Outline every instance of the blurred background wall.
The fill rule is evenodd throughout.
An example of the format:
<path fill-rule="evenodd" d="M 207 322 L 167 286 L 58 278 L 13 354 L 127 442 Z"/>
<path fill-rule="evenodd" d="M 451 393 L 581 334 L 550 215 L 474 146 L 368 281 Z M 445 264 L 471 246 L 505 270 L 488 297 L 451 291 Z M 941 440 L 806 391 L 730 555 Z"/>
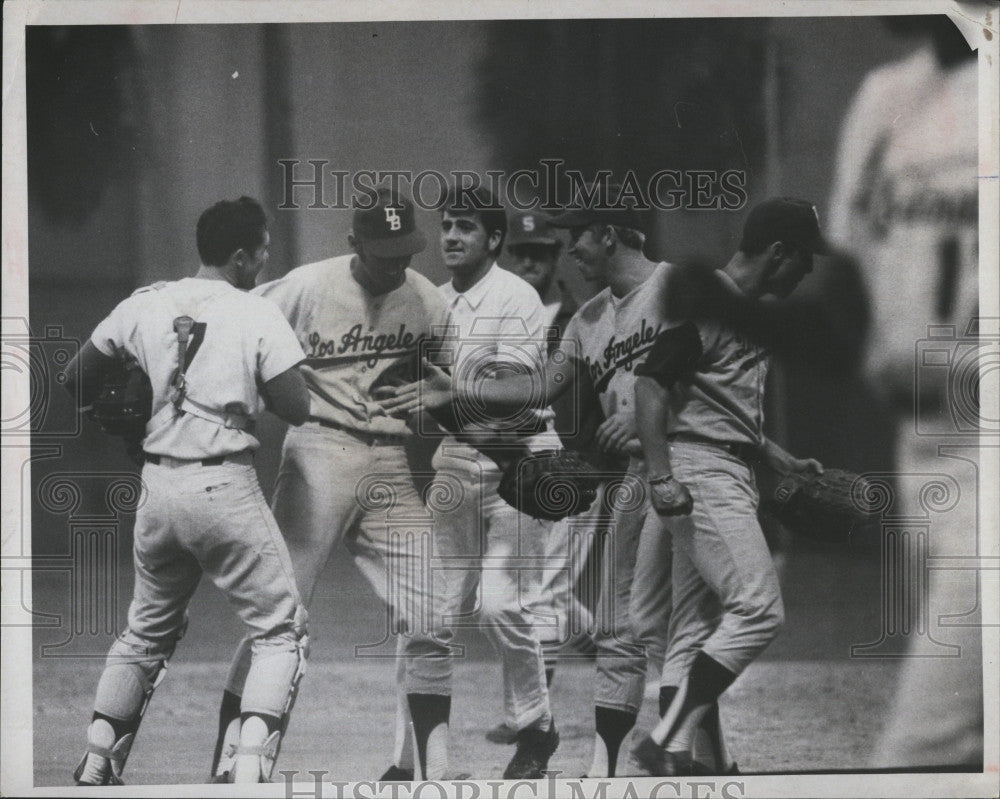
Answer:
<path fill-rule="evenodd" d="M 272 226 L 270 278 L 300 264 L 346 252 L 349 211 L 316 209 L 281 210 L 284 174 L 278 159 L 325 160 L 331 169 L 471 170 L 537 168 L 539 158 L 561 157 L 571 169 L 652 172 L 658 169 L 744 169 L 751 203 L 777 192 L 813 199 L 824 217 L 840 120 L 862 77 L 872 66 L 900 55 L 907 45 L 888 36 L 876 18 L 788 18 L 769 20 L 631 20 L 28 28 L 27 46 L 30 309 L 32 331 L 60 325 L 65 335 L 83 339 L 117 302 L 137 286 L 190 274 L 197 266 L 193 227 L 201 211 L 220 198 L 249 194 L 263 200 Z M 789 349 L 776 372 L 772 419 L 777 435 L 797 453 L 861 471 L 886 467 L 890 459 L 885 425 L 852 375 L 851 343 L 823 333 L 824 318 L 808 303 L 821 300 L 854 309 L 848 266 L 818 269 L 801 291 L 803 314 L 789 316 Z M 743 213 L 675 210 L 651 219 L 650 251 L 661 259 L 696 257 L 722 265 L 736 246 Z M 825 563 L 830 590 L 861 606 L 861 627 L 875 636 L 877 565 L 871 551 L 827 553 L 794 544 L 786 577 L 793 606 L 797 587 L 817 579 L 816 563 Z M 849 619 L 830 618 L 814 586 L 796 607 L 824 626 L 790 625 L 785 652 L 808 653 L 831 647 L 842 654 L 863 632 Z M 85 424 L 79 437 L 66 440 L 59 456 L 34 465 L 34 484 L 54 470 L 132 469 L 117 443 Z M 33 509 L 34 553 L 61 554 L 67 548 L 65 520 L 36 505 Z M 273 481 L 282 429 L 272 421 L 266 424 L 259 468 L 266 491 Z M 438 283 L 446 278 L 433 242 L 412 265 Z M 45 424 L 57 429 L 73 416 L 71 402 L 57 394 L 48 407 Z M 589 294 L 568 262 L 562 272 L 579 300 Z M 422 210 L 417 221 L 433 234 L 438 215 Z M 826 335 L 826 349 L 793 346 Z M 126 564 L 130 543 L 126 528 L 118 552 Z M 348 566 L 341 578 L 357 588 Z M 830 643 L 817 640 L 839 625 Z"/>

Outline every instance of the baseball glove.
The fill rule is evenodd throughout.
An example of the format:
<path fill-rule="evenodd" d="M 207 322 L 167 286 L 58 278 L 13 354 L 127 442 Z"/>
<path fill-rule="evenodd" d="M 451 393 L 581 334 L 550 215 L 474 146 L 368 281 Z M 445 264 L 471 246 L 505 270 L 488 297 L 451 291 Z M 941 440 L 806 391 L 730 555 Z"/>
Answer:
<path fill-rule="evenodd" d="M 846 544 L 861 526 L 873 520 L 873 514 L 865 507 L 869 483 L 864 478 L 854 473 L 837 469 L 827 469 L 820 475 L 791 474 L 782 478 L 765 504 L 766 509 L 793 533 L 829 543 Z"/>
<path fill-rule="evenodd" d="M 513 462 L 504 470 L 498 489 L 499 496 L 510 505 L 533 518 L 554 521 L 586 511 L 595 501 L 601 474 L 576 452 L 567 450 L 546 450 L 529 454 Z"/>
<path fill-rule="evenodd" d="M 88 416 L 99 425 L 103 432 L 123 438 L 130 456 L 138 462 L 141 458 L 141 444 L 146 434 L 146 423 L 151 418 L 153 393 L 149 378 L 134 360 L 118 353 L 114 367 L 103 375 L 101 387 L 88 412 Z"/>

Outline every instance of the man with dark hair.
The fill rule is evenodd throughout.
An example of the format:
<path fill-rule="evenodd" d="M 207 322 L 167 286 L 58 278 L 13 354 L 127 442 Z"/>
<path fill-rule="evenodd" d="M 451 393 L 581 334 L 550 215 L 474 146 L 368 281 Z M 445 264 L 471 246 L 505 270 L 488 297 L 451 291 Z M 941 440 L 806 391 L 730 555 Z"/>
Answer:
<path fill-rule="evenodd" d="M 404 421 L 386 416 L 371 394 L 374 388 L 415 359 L 422 343 L 443 320 L 443 304 L 436 288 L 423 276 L 408 269 L 412 256 L 426 248 L 426 237 L 417 227 L 414 207 L 410 199 L 381 187 L 372 208 L 356 208 L 348 241 L 354 252 L 295 268 L 281 278 L 259 286 L 255 291 L 277 306 L 290 323 L 306 353 L 302 369 L 310 393 L 310 414 L 306 423 L 286 435 L 273 503 L 274 513 L 287 542 L 296 580 L 307 605 L 312 599 L 321 573 L 335 549 L 344 542 L 376 593 L 389 605 L 391 631 L 413 632 L 423 624 L 420 616 L 428 588 L 422 580 L 426 565 L 390 522 L 390 517 L 431 523 L 412 474 L 405 447 L 413 432 Z M 214 779 L 222 781 L 230 770 L 240 731 L 239 699 L 249 688 L 246 672 L 248 653 L 246 640 L 233 659 L 220 710 L 219 729 L 212 767 Z M 412 772 L 411 749 L 400 738 L 397 759 Z M 394 502 L 388 510 L 378 496 L 385 488 Z"/>
<path fill-rule="evenodd" d="M 452 379 L 429 363 L 424 381 L 398 390 L 386 406 L 400 412 L 474 400 L 498 415 L 532 402 L 539 408 L 569 396 L 580 418 L 591 403 L 599 406 L 598 422 L 589 426 L 586 417 L 577 419 L 577 427 L 589 427 L 587 445 L 601 455 L 601 465 L 610 480 L 628 486 L 621 494 L 610 489 L 602 507 L 609 520 L 597 533 L 605 538 L 602 550 L 602 589 L 594 632 L 598 678 L 595 693 L 595 743 L 588 776 L 616 776 L 619 750 L 636 721 L 643 700 L 648 649 L 663 651 L 670 603 L 670 541 L 647 501 L 646 470 L 636 436 L 634 401 L 634 369 L 648 351 L 663 326 L 662 285 L 670 265 L 650 262 L 642 253 L 642 222 L 632 207 L 615 207 L 619 187 L 609 186 L 586 207 L 567 210 L 550 221 L 569 230 L 570 252 L 586 280 L 607 286 L 579 309 L 567 326 L 561 344 L 547 362 L 541 389 L 526 375 L 470 384 Z M 628 497 L 639 497 L 638 507 Z"/>
<path fill-rule="evenodd" d="M 214 266 L 222 266 L 232 253 L 240 249 L 251 252 L 261 244 L 261 231 L 266 228 L 266 217 L 262 208 L 254 199 L 245 196 L 233 201 L 221 201 L 204 212 L 198 220 L 196 231 L 196 240 L 198 252 L 203 264 Z"/>
<path fill-rule="evenodd" d="M 813 254 L 826 252 L 814 206 L 804 201 L 781 197 L 761 203 L 748 214 L 739 251 L 709 279 L 709 301 L 682 302 L 691 293 L 681 288 L 682 276 L 668 275 L 661 305 L 668 310 L 667 327 L 636 371 L 635 399 L 638 434 L 648 462 L 653 507 L 666 519 L 673 541 L 673 604 L 668 647 L 661 679 L 661 720 L 650 736 L 642 737 L 631 754 L 652 775 L 667 776 L 695 774 L 692 752 L 698 727 L 712 714 L 719 696 L 777 635 L 784 620 L 778 577 L 757 517 L 758 496 L 752 467 L 759 460 L 780 474 L 823 471 L 817 461 L 796 459 L 763 435 L 763 403 L 768 354 L 749 329 L 756 303 L 764 295 L 786 298 L 812 268 Z"/>
<path fill-rule="evenodd" d="M 550 524 L 519 513 L 496 495 L 501 473 L 496 461 L 469 443 L 469 436 L 491 442 L 502 436 L 513 448 L 550 449 L 555 439 L 549 423 L 551 412 L 532 411 L 499 422 L 476 413 L 469 405 L 456 415 L 463 437 L 446 436 L 432 461 L 442 493 L 458 491 L 461 501 L 435 514 L 433 551 L 444 568 L 434 571 L 435 605 L 429 635 L 413 635 L 406 641 L 415 677 L 406 686 L 423 779 L 446 777 L 453 663 L 450 648 L 453 621 L 467 597 L 479 587 L 476 621 L 493 644 L 502 663 L 505 698 L 516 730 L 517 750 L 503 773 L 509 779 L 540 779 L 559 740 L 550 709 L 541 648 L 525 607 L 531 604 Z M 453 277 L 440 288 L 449 316 L 441 357 L 449 363 L 456 380 L 469 385 L 492 381 L 497 374 L 514 370 L 537 382 L 543 355 L 543 307 L 533 286 L 495 264 L 506 233 L 506 215 L 488 191 L 480 189 L 464 195 L 453 191 L 442 213 L 440 238 L 444 264 Z"/>
<path fill-rule="evenodd" d="M 149 378 L 152 389 L 152 412 L 141 444 L 145 461 L 142 472 L 145 499 L 137 511 L 134 536 L 135 588 L 126 630 L 113 645 L 98 686 L 86 753 L 73 776 L 79 785 L 122 784 L 122 772 L 145 709 L 187 624 L 187 606 L 203 573 L 209 575 L 249 627 L 248 687 L 235 710 L 243 725 L 235 741 L 230 782 L 268 782 L 307 653 L 306 613 L 295 584 L 288 552 L 258 486 L 251 455 L 260 444 L 252 433 L 255 412 L 261 399 L 271 411 L 294 426 L 305 422 L 310 400 L 297 365 L 304 356 L 295 335 L 272 303 L 237 290 L 250 288 L 266 262 L 269 238 L 263 210 L 247 197 L 215 204 L 198 222 L 198 245 L 204 262 L 193 277 L 139 289 L 99 324 L 79 354 L 80 396 L 85 406 L 93 402 L 120 355 L 132 358 Z M 76 392 L 75 365 L 67 367 L 67 388 Z"/>

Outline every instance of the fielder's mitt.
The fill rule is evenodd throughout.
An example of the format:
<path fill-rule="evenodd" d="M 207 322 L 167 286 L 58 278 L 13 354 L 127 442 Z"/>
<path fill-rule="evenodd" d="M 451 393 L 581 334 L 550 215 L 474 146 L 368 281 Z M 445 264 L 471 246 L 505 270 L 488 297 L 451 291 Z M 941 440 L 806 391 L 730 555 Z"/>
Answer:
<path fill-rule="evenodd" d="M 100 392 L 91 405 L 88 415 L 105 433 L 124 438 L 130 457 L 138 462 L 141 457 L 141 443 L 145 436 L 146 423 L 151 417 L 153 393 L 149 378 L 134 360 L 118 354 L 114 368 L 104 374 Z"/>
<path fill-rule="evenodd" d="M 533 518 L 554 521 L 586 511 L 594 503 L 601 474 L 577 453 L 569 450 L 546 450 L 533 453 L 513 462 L 504 472 L 498 488 L 498 495 L 510 505 Z"/>
<path fill-rule="evenodd" d="M 793 533 L 831 543 L 848 543 L 852 534 L 861 526 L 872 521 L 873 515 L 867 508 L 868 483 L 862 476 L 844 470 L 828 469 L 821 475 L 788 475 L 780 480 L 766 504 L 766 509 Z"/>

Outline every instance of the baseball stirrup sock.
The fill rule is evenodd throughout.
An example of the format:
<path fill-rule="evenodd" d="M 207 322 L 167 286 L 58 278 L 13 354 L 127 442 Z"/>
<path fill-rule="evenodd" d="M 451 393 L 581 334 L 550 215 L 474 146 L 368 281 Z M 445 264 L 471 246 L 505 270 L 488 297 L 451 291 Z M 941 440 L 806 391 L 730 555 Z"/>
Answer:
<path fill-rule="evenodd" d="M 448 761 L 448 738 L 451 697 L 447 695 L 410 693 L 407 697 L 414 728 L 422 780 L 442 779 L 447 771 Z"/>
<path fill-rule="evenodd" d="M 610 778 L 615 777 L 618 757 L 622 742 L 634 726 L 636 722 L 637 714 L 630 711 L 604 707 L 597 705 L 595 709 L 595 723 L 597 736 L 606 751 L 607 757 L 606 776 Z M 601 776 L 589 772 L 588 776 Z"/>
<path fill-rule="evenodd" d="M 695 760 L 709 764 L 717 774 L 727 774 L 734 764 L 725 741 L 720 718 L 718 702 L 709 706 L 695 735 L 693 750 Z"/>
<path fill-rule="evenodd" d="M 666 714 L 654 730 L 651 736 L 655 742 L 673 752 L 690 752 L 696 731 L 709 708 L 732 683 L 737 675 L 727 669 L 703 652 L 698 652 L 688 676 L 680 687 Z"/>
<path fill-rule="evenodd" d="M 658 713 L 661 718 L 665 716 L 679 689 L 677 686 L 661 686 L 659 693 L 659 706 Z"/>
<path fill-rule="evenodd" d="M 217 738 L 211 768 L 211 775 L 215 776 L 223 753 L 231 748 L 234 753 L 239 741 L 240 714 L 241 696 L 225 689 L 220 707 Z"/>

